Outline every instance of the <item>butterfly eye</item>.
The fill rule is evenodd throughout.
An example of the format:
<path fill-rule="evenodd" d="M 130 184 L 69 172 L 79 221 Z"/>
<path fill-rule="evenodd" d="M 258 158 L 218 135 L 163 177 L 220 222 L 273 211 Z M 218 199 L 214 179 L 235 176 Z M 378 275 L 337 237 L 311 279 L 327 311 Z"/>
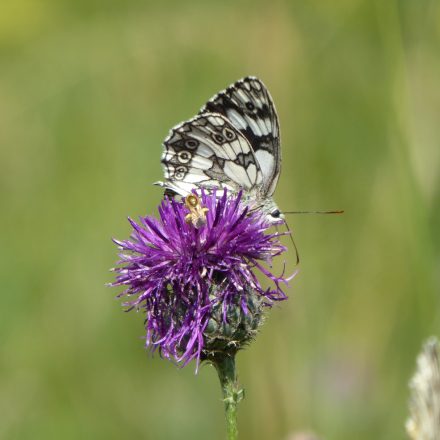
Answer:
<path fill-rule="evenodd" d="M 226 127 L 223 130 L 223 136 L 228 140 L 233 140 L 235 137 L 235 133 L 230 129 Z"/>
<path fill-rule="evenodd" d="M 270 215 L 274 218 L 279 218 L 281 214 L 281 212 L 277 209 L 273 211 L 272 211 Z"/>

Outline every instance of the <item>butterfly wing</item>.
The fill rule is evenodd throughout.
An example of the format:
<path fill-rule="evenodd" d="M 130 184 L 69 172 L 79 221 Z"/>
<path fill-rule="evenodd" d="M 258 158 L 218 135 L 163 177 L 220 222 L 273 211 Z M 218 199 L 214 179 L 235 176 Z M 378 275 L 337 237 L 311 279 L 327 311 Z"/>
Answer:
<path fill-rule="evenodd" d="M 236 82 L 209 100 L 199 113 L 212 112 L 219 113 L 225 116 L 240 133 L 248 139 L 254 151 L 263 175 L 263 194 L 268 197 L 273 194 L 280 174 L 281 166 L 280 137 L 278 117 L 271 97 L 267 89 L 261 81 L 254 77 L 247 77 Z"/>
<path fill-rule="evenodd" d="M 201 187 L 207 188 L 224 187 L 235 190 L 241 189 L 250 190 L 262 184 L 263 176 L 258 161 L 248 140 L 221 114 L 209 113 L 203 113 L 188 121 L 182 123 L 173 128 L 164 142 L 164 150 L 161 161 L 163 166 L 166 182 L 161 185 L 181 195 L 185 196 L 194 189 Z"/>

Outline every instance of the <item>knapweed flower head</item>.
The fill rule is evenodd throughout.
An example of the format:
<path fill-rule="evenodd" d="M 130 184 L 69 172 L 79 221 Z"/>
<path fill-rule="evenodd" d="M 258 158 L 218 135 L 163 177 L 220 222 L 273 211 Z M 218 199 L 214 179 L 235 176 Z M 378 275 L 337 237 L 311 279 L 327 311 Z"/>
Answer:
<path fill-rule="evenodd" d="M 133 229 L 130 239 L 122 241 L 114 240 L 121 250 L 116 279 L 112 286 L 124 286 L 125 290 L 119 296 L 127 298 L 124 304 L 129 309 L 145 310 L 146 343 L 153 351 L 159 349 L 162 356 L 185 365 L 193 359 L 200 360 L 207 359 L 217 351 L 236 351 L 251 339 L 261 321 L 263 308 L 287 297 L 280 286 L 288 281 L 283 275 L 275 276 L 268 270 L 273 258 L 286 250 L 279 240 L 280 233 L 267 233 L 269 225 L 261 211 L 252 211 L 243 203 L 241 194 L 228 194 L 226 190 L 222 193 L 201 193 L 201 206 L 206 217 L 200 227 L 196 227 L 188 219 L 188 207 L 182 202 L 166 198 L 158 208 L 159 219 L 149 216 L 140 218 L 139 222 L 128 219 Z M 257 277 L 258 272 L 269 281 L 270 287 L 265 289 Z"/>

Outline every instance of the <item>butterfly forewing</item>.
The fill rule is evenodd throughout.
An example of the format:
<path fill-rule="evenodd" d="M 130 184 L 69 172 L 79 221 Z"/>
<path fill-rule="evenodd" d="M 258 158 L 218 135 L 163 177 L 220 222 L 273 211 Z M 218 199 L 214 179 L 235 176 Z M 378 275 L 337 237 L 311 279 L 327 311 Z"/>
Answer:
<path fill-rule="evenodd" d="M 271 196 L 275 189 L 279 177 L 281 166 L 279 123 L 277 114 L 271 97 L 267 89 L 259 79 L 254 77 L 247 77 L 238 81 L 209 100 L 199 113 L 213 112 L 223 114 L 230 122 L 250 143 L 260 166 L 263 177 L 263 192 L 265 196 Z"/>
<path fill-rule="evenodd" d="M 173 128 L 164 142 L 164 149 L 162 160 L 166 181 L 164 186 L 182 195 L 186 194 L 200 187 L 210 188 L 219 187 L 224 187 L 236 190 L 241 189 L 250 190 L 262 184 L 263 176 L 259 163 L 249 142 L 233 124 L 221 114 L 206 112 Z"/>

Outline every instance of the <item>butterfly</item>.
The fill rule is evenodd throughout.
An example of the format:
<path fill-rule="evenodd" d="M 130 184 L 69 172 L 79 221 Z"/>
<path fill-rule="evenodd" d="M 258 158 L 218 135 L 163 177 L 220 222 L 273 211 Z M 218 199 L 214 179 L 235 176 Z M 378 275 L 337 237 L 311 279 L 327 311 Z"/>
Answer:
<path fill-rule="evenodd" d="M 249 76 L 239 80 L 214 96 L 204 105 L 196 116 L 173 127 L 163 144 L 164 149 L 161 161 L 164 171 L 165 181 L 156 183 L 165 188 L 166 193 L 185 197 L 198 189 L 226 188 L 233 191 L 243 190 L 244 200 L 255 209 L 261 209 L 271 224 L 283 222 L 283 215 L 272 198 L 280 175 L 281 167 L 280 134 L 278 116 L 272 99 L 266 87 L 258 78 Z"/>

